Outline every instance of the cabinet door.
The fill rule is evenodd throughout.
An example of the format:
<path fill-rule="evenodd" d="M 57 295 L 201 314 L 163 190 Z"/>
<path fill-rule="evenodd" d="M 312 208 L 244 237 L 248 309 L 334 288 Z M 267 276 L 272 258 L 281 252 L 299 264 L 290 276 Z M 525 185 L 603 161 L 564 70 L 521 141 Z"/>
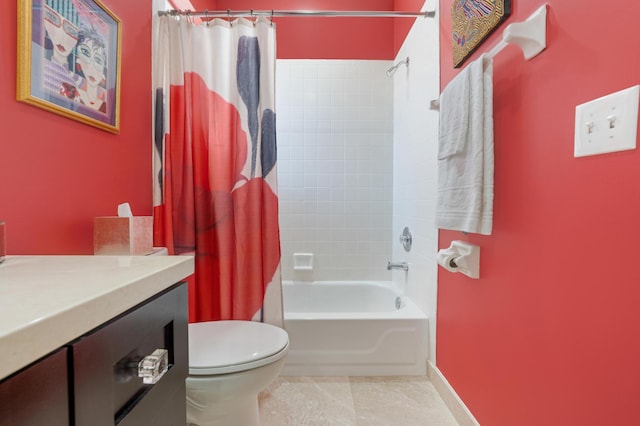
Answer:
<path fill-rule="evenodd" d="M 135 308 L 73 344 L 75 420 L 77 425 L 105 426 L 114 424 L 143 426 L 186 425 L 186 406 L 185 381 L 188 371 L 187 298 L 187 284 L 181 284 Z M 159 348 L 168 349 L 170 370 L 154 385 L 145 384 L 136 374 L 137 361 Z"/>
<path fill-rule="evenodd" d="M 69 426 L 69 409 L 67 363 L 67 349 L 63 348 L 10 377 L 0 382 L 0 426 Z"/>

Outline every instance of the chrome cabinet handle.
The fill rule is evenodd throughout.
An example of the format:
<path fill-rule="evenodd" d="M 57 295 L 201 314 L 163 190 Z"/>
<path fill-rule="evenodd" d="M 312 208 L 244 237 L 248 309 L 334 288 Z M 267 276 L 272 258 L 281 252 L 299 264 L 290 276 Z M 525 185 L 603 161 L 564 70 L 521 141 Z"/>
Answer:
<path fill-rule="evenodd" d="M 153 353 L 143 358 L 138 362 L 138 376 L 143 378 L 143 383 L 148 384 L 154 384 L 158 382 L 168 370 L 168 351 L 165 349 L 156 349 Z"/>

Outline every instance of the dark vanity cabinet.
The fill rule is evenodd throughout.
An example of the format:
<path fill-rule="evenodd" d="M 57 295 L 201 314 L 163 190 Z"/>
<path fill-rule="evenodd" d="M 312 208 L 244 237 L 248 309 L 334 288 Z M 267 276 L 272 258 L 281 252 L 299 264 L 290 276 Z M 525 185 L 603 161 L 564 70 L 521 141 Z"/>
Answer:
<path fill-rule="evenodd" d="M 5 426 L 47 425 L 52 426 L 66 426 L 70 424 L 69 413 L 69 404 L 67 359 L 68 349 L 64 347 L 49 355 L 18 373 L 10 377 L 0 381 L 0 425 Z"/>
<path fill-rule="evenodd" d="M 112 425 L 158 426 L 184 425 L 186 421 L 186 401 L 185 380 L 188 374 L 187 285 L 182 284 L 150 300 L 76 342 L 71 344 L 75 415 L 75 425 L 107 426 Z M 155 385 L 144 384 L 142 379 L 137 376 L 137 364 L 143 357 L 152 353 L 159 348 L 167 349 L 169 368 L 167 372 Z"/>
<path fill-rule="evenodd" d="M 0 426 L 53 426 L 62 425 L 95 426 L 119 425 L 126 426 L 184 426 L 186 422 L 186 400 L 185 381 L 188 371 L 187 283 L 181 283 L 173 286 L 88 333 L 14 375 L 0 382 Z M 168 370 L 155 384 L 145 384 L 138 374 L 138 363 L 146 356 L 153 353 L 157 349 L 165 349 Z"/>

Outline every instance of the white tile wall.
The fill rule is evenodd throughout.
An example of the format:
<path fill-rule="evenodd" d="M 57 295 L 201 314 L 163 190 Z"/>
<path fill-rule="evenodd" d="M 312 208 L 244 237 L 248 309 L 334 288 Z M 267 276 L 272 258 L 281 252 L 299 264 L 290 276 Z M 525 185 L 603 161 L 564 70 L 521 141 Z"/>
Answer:
<path fill-rule="evenodd" d="M 393 183 L 393 81 L 384 74 L 392 61 L 318 60 L 278 60 L 276 76 L 276 111 L 278 119 L 278 168 L 283 280 L 349 280 L 366 279 L 389 280 L 391 276 L 385 265 L 391 258 Z M 314 271 L 293 271 L 293 256 L 295 252 L 314 253 Z"/>
<path fill-rule="evenodd" d="M 435 204 L 437 192 L 437 145 L 439 113 L 429 109 L 429 101 L 439 97 L 439 41 L 438 16 L 434 19 L 417 19 L 397 56 L 398 60 L 410 57 L 410 68 L 400 68 L 394 76 L 394 184 L 392 250 L 394 260 L 405 260 L 411 264 L 408 274 L 394 272 L 393 280 L 405 286 L 405 291 L 428 316 L 430 324 L 430 360 L 435 363 L 437 288 L 438 268 L 436 258 L 438 247 L 438 232 L 435 226 Z M 409 227 L 413 235 L 413 247 L 410 253 L 404 253 L 398 238 L 405 226 Z"/>
<path fill-rule="evenodd" d="M 394 61 L 347 61 L 277 60 L 278 166 L 283 279 L 349 280 L 354 279 L 395 280 L 430 318 L 430 360 L 435 363 L 437 288 L 438 267 L 436 261 L 438 233 L 434 223 L 437 176 L 437 151 L 438 113 L 429 110 L 429 101 L 439 97 L 439 32 L 437 18 L 416 20 L 395 61 L 410 57 L 410 67 L 400 67 L 391 80 L 384 72 Z M 292 257 L 294 252 L 314 253 L 314 272 L 293 272 Z M 405 226 L 409 226 L 413 234 L 413 250 L 409 253 L 404 253 L 398 238 Z M 409 273 L 385 271 L 387 260 L 410 262 Z"/>

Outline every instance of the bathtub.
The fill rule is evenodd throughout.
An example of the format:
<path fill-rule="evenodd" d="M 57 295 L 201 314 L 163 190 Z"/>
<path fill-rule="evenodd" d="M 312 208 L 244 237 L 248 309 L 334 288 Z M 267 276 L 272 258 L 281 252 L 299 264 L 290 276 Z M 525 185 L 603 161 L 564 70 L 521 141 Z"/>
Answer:
<path fill-rule="evenodd" d="M 391 282 L 365 281 L 325 281 L 301 282 L 283 281 L 284 327 L 289 334 L 290 346 L 282 373 L 286 376 L 363 376 L 426 375 L 426 362 L 428 355 L 428 317 Z"/>

